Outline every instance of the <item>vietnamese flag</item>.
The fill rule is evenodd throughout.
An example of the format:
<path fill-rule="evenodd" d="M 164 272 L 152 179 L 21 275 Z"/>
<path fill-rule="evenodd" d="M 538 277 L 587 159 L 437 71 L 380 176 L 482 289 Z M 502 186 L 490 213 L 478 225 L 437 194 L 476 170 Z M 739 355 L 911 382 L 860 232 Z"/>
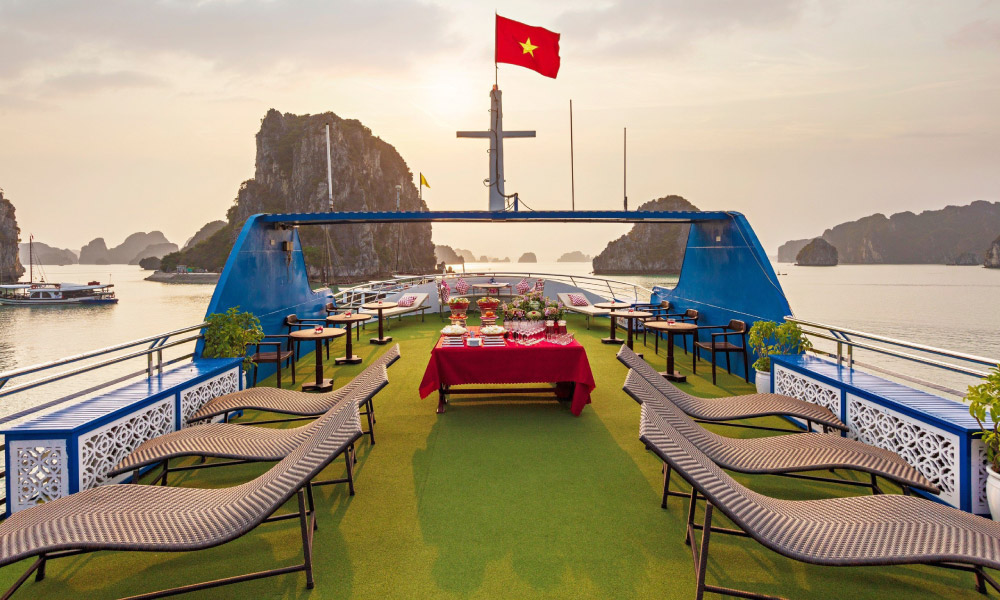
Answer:
<path fill-rule="evenodd" d="M 533 70 L 547 77 L 556 78 L 560 66 L 559 47 L 560 34 L 538 27 L 531 26 L 496 15 L 495 52 L 495 62 L 513 64 Z"/>

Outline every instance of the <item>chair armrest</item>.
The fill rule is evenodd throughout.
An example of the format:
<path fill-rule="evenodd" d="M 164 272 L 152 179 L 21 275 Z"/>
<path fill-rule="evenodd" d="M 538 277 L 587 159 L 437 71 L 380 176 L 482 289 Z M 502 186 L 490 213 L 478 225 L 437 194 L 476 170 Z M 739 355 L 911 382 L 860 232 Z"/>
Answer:
<path fill-rule="evenodd" d="M 734 332 L 715 333 L 711 334 L 713 338 L 714 337 L 723 337 L 735 335 L 741 335 L 744 333 L 742 332 L 732 331 Z"/>
<path fill-rule="evenodd" d="M 703 326 L 699 325 L 699 329 L 703 330 L 714 329 L 726 329 L 726 326 L 722 325 L 705 325 Z M 717 334 L 712 334 L 715 335 Z"/>

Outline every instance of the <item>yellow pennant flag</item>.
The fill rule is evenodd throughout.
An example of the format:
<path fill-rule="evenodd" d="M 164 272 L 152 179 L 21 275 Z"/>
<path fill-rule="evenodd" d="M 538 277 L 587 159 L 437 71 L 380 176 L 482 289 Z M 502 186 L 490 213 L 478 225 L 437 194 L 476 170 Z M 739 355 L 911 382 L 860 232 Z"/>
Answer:
<path fill-rule="evenodd" d="M 431 187 L 421 172 L 420 175 L 420 185 L 429 188 Z"/>

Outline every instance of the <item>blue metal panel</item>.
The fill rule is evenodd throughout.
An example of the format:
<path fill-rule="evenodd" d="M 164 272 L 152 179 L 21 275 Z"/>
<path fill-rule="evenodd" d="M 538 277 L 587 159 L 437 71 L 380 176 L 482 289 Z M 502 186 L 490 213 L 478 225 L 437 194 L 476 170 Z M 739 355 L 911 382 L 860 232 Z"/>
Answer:
<path fill-rule="evenodd" d="M 326 315 L 324 307 L 331 295 L 327 287 L 314 291 L 310 290 L 297 229 L 266 218 L 270 215 L 254 215 L 247 220 L 236 241 L 215 289 L 206 314 L 225 312 L 229 307 L 237 306 L 256 315 L 260 320 L 265 334 L 284 334 L 283 320 L 287 315 L 294 314 L 301 318 L 320 318 Z M 261 364 L 258 375 L 263 379 L 275 370 L 272 364 Z M 204 346 L 203 340 L 199 340 L 195 350 L 196 356 L 201 356 Z M 291 244 L 290 250 L 283 249 L 284 243 Z"/>
<path fill-rule="evenodd" d="M 791 314 L 789 304 L 761 245 L 745 217 L 738 213 L 728 213 L 725 220 L 694 221 L 691 226 L 679 281 L 674 289 L 655 287 L 652 302 L 668 300 L 677 313 L 691 308 L 699 311 L 699 325 L 724 325 L 734 318 L 746 322 L 748 326 L 759 320 L 782 322 L 785 316 Z M 733 365 L 733 372 L 743 376 L 742 362 Z M 752 364 L 756 359 L 752 352 L 747 363 Z M 702 341 L 711 340 L 706 331 Z M 754 380 L 755 374 L 751 366 L 750 378 Z"/>
<path fill-rule="evenodd" d="M 333 212 L 254 215 L 244 226 L 228 259 L 208 309 L 208 314 L 224 311 L 233 306 L 250 311 L 259 317 L 266 335 L 285 333 L 282 324 L 285 315 L 294 314 L 301 318 L 325 317 L 323 307 L 329 295 L 328 290 L 310 291 L 299 240 L 293 225 L 374 222 L 527 222 L 692 223 L 680 281 L 675 291 L 660 289 L 653 297 L 669 298 L 679 309 L 696 308 L 702 312 L 701 324 L 723 324 L 734 318 L 752 322 L 761 319 L 780 320 L 791 311 L 763 250 L 745 218 L 741 214 L 718 211 L 539 211 L 514 212 L 464 211 L 422 212 Z M 260 377 L 266 377 L 274 371 L 274 365 L 260 365 Z M 293 243 L 292 252 L 283 251 L 281 242 Z M 734 373 L 743 374 L 743 364 L 734 365 Z M 200 355 L 204 345 L 200 342 L 196 351 Z"/>
<path fill-rule="evenodd" d="M 979 430 L 979 425 L 969 413 L 967 405 L 873 375 L 813 356 L 806 355 L 796 356 L 781 355 L 772 357 L 771 361 L 883 406 L 888 406 L 906 415 L 962 436 Z"/>
<path fill-rule="evenodd" d="M 76 432 L 85 427 L 88 431 L 118 418 L 140 407 L 176 394 L 180 388 L 199 383 L 239 366 L 241 359 L 200 359 L 193 362 L 165 372 L 161 375 L 139 381 L 32 419 L 0 431 L 10 439 L 25 439 L 50 435 L 65 437 L 68 432 Z"/>
<path fill-rule="evenodd" d="M 332 212 L 276 214 L 258 215 L 266 223 L 301 224 L 326 224 L 372 222 L 390 223 L 399 222 L 608 222 L 634 223 L 645 222 L 665 222 L 684 223 L 729 220 L 734 213 L 719 211 L 517 211 L 405 211 L 401 212 Z"/>

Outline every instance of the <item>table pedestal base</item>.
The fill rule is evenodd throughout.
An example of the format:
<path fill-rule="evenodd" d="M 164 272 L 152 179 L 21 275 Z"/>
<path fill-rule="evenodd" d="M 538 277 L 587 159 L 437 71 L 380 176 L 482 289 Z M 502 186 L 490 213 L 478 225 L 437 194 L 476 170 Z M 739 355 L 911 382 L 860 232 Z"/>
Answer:
<path fill-rule="evenodd" d="M 370 343 L 372 344 L 383 345 L 387 344 L 391 342 L 393 338 L 390 336 L 385 337 L 370 338 Z"/>
<path fill-rule="evenodd" d="M 333 379 L 324 379 L 318 383 L 316 381 L 304 383 L 301 389 L 305 392 L 328 392 L 333 390 Z"/>
<path fill-rule="evenodd" d="M 686 376 L 676 371 L 672 373 L 664 371 L 666 372 L 659 372 L 664 378 L 670 381 L 682 383 L 686 382 Z"/>
<path fill-rule="evenodd" d="M 606 337 L 608 338 L 602 338 L 601 342 L 605 344 L 621 344 L 625 343 L 625 339 Z"/>
<path fill-rule="evenodd" d="M 362 358 L 356 355 L 352 355 L 348 357 L 339 357 L 334 359 L 335 364 L 358 364 L 362 362 Z"/>

